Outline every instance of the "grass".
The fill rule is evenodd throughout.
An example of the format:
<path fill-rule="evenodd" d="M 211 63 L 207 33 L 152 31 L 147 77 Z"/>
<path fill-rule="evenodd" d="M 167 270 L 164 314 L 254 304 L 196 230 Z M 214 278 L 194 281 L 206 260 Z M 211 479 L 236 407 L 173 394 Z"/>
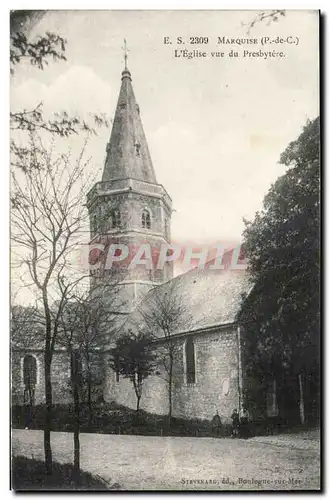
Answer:
<path fill-rule="evenodd" d="M 82 404 L 80 408 L 80 428 L 81 432 L 92 432 L 108 434 L 121 434 L 165 436 L 165 435 L 180 436 L 214 436 L 214 430 L 211 422 L 207 420 L 195 419 L 172 418 L 172 423 L 170 431 L 168 428 L 168 417 L 163 415 L 158 415 L 149 413 L 141 409 L 138 415 L 135 410 L 113 403 L 97 404 L 93 403 L 93 417 L 91 426 L 88 425 L 88 410 L 87 405 Z M 74 421 L 75 417 L 72 405 L 54 405 L 52 413 L 52 430 L 72 432 L 74 429 Z M 45 409 L 43 405 L 38 405 L 33 408 L 29 429 L 43 429 Z M 25 428 L 26 424 L 25 422 L 26 410 L 25 406 L 12 406 L 12 426 L 15 428 Z M 222 436 L 230 435 L 230 426 L 222 425 Z"/>
<path fill-rule="evenodd" d="M 60 464 L 53 461 L 53 472 L 51 476 L 45 476 L 45 462 L 21 456 L 16 456 L 12 458 L 12 487 L 15 491 L 56 490 L 60 490 L 64 491 L 71 490 L 80 490 L 99 491 L 119 489 L 119 484 L 110 484 L 99 476 L 95 476 L 88 472 L 82 471 L 81 470 L 79 484 L 77 484 L 74 478 L 74 470 L 72 464 Z"/>
<path fill-rule="evenodd" d="M 102 404 L 93 403 L 93 418 L 90 426 L 88 419 L 88 407 L 83 402 L 80 406 L 80 431 L 84 433 L 124 434 L 158 436 L 215 437 L 215 430 L 211 420 L 172 418 L 171 428 L 169 429 L 167 416 L 152 414 L 141 409 L 138 414 L 132 409 L 111 402 Z M 316 426 L 309 424 L 304 426 L 298 425 L 288 425 L 284 420 L 276 419 L 266 419 L 254 422 L 251 428 L 252 435 L 261 435 L 276 434 L 287 432 L 301 431 Z M 75 415 L 73 405 L 65 405 L 55 404 L 52 411 L 52 431 L 61 431 L 72 432 L 74 428 Z M 29 429 L 43 430 L 45 405 L 38 405 L 33 408 L 29 425 Z M 15 405 L 12 409 L 12 428 L 26 428 L 26 407 Z M 231 424 L 223 423 L 218 437 L 228 437 L 231 433 Z"/>

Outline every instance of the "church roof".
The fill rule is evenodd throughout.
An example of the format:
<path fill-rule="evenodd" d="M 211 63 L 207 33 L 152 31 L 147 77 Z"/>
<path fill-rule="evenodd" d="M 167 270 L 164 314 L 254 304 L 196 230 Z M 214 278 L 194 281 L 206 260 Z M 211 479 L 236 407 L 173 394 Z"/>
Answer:
<path fill-rule="evenodd" d="M 178 280 L 178 292 L 182 297 L 183 302 L 186 307 L 186 311 L 187 317 L 183 319 L 180 330 L 187 330 L 186 324 L 192 330 L 201 329 L 215 324 L 222 325 L 235 322 L 237 314 L 240 308 L 242 294 L 248 291 L 250 286 L 248 282 L 244 271 L 234 270 L 227 270 L 223 271 L 207 269 L 203 271 L 199 270 L 191 271 L 174 279 Z"/>
<path fill-rule="evenodd" d="M 161 301 L 167 293 L 175 295 L 175 300 L 181 303 L 183 313 L 175 330 L 174 334 L 202 329 L 212 326 L 234 323 L 241 304 L 242 295 L 250 290 L 251 285 L 244 270 L 231 270 L 227 268 L 223 270 L 214 270 L 209 266 L 205 269 L 195 268 L 163 284 L 152 289 L 142 301 L 130 318 L 126 327 L 143 327 L 143 310 L 153 302 L 152 295 L 156 293 Z"/>
<path fill-rule="evenodd" d="M 148 182 L 153 183 L 157 182 L 141 120 L 139 107 L 136 101 L 132 85 L 132 80 L 130 71 L 125 67 L 121 77 L 122 82 L 113 123 L 110 140 L 107 146 L 107 152 L 102 181 L 106 181 L 118 179 L 131 178 Z"/>

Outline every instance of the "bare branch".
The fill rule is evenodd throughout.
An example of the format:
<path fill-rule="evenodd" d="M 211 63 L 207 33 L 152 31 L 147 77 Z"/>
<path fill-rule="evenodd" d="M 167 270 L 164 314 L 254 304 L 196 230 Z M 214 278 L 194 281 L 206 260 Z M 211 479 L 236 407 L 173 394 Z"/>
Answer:
<path fill-rule="evenodd" d="M 273 22 L 277 22 L 278 21 L 280 17 L 284 17 L 286 14 L 285 10 L 272 10 L 270 11 L 263 11 L 256 15 L 254 19 L 251 22 L 247 23 L 242 23 L 243 28 L 244 27 L 248 27 L 248 31 L 247 32 L 249 36 L 251 30 L 257 23 L 261 23 L 265 21 L 267 25 L 269 25 Z"/>

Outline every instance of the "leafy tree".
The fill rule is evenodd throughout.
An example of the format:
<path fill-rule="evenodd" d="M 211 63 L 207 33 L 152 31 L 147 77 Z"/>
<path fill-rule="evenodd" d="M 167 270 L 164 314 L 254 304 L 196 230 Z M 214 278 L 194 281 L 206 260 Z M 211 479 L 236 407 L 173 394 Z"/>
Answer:
<path fill-rule="evenodd" d="M 10 61 L 12 74 L 14 71 L 14 66 L 24 60 L 28 60 L 31 64 L 36 66 L 40 69 L 44 69 L 44 65 L 48 65 L 48 58 L 50 58 L 54 61 L 62 60 L 66 60 L 65 54 L 66 44 L 67 43 L 65 39 L 56 34 L 48 32 L 43 36 L 38 36 L 36 40 L 32 42 L 27 39 L 26 35 L 22 32 L 13 32 L 11 36 Z"/>
<path fill-rule="evenodd" d="M 45 119 L 43 112 L 43 104 L 41 101 L 35 108 L 28 110 L 10 111 L 10 125 L 11 131 L 18 131 L 37 132 L 44 131 L 59 137 L 65 137 L 82 132 L 96 134 L 96 127 L 105 126 L 109 125 L 105 115 L 103 114 L 95 114 L 90 116 L 89 123 L 76 116 L 70 116 L 64 111 L 55 112 L 53 119 Z M 11 33 L 10 40 L 10 69 L 12 76 L 15 72 L 16 66 L 25 60 L 29 61 L 31 65 L 41 70 L 49 64 L 49 59 L 55 62 L 63 60 L 66 61 L 65 53 L 66 49 L 67 41 L 55 33 L 47 32 L 43 35 L 37 37 L 35 41 L 30 41 L 22 31 L 16 31 Z M 12 139 L 11 144 L 11 152 L 14 158 L 20 153 L 24 154 L 27 148 L 19 146 L 16 139 Z M 15 160 L 11 163 L 15 165 Z"/>
<path fill-rule="evenodd" d="M 279 410 L 290 419 L 297 419 L 300 403 L 300 414 L 303 420 L 306 407 L 309 415 L 316 411 L 319 379 L 319 288 L 320 272 L 319 268 L 320 248 L 320 198 L 319 118 L 308 122 L 299 137 L 288 145 L 280 158 L 280 163 L 287 166 L 287 172 L 276 181 L 264 199 L 263 209 L 257 213 L 253 222 L 245 221 L 244 252 L 248 262 L 248 270 L 253 288 L 245 298 L 238 318 L 244 328 L 245 360 L 250 379 L 246 396 L 260 406 L 265 393 L 255 390 L 260 384 L 264 389 L 272 378 L 277 381 Z M 254 389 L 250 382 L 255 379 Z M 303 398 L 305 407 L 301 408 Z"/>
<path fill-rule="evenodd" d="M 133 386 L 137 400 L 137 404 L 136 411 L 139 411 L 140 400 L 142 396 L 143 386 L 144 381 L 148 376 L 154 372 L 154 366 L 155 358 L 152 350 L 151 339 L 146 335 L 140 333 L 136 336 L 129 332 L 119 338 L 116 343 L 115 347 L 111 349 L 110 360 L 110 365 L 113 370 L 124 377 L 129 379 Z"/>

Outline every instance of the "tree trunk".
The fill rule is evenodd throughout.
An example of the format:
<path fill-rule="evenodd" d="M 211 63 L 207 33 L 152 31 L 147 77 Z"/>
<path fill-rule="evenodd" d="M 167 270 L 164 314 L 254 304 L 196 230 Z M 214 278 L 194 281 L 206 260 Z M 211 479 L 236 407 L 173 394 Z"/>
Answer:
<path fill-rule="evenodd" d="M 74 436 L 74 473 L 76 484 L 79 484 L 80 474 L 80 439 L 79 441 L 80 426 L 79 389 L 79 381 L 78 383 L 79 376 L 78 355 L 74 350 L 71 354 L 72 372 L 72 383 L 74 406 L 75 417 Z"/>
<path fill-rule="evenodd" d="M 273 380 L 273 384 L 272 401 L 272 416 L 277 417 L 278 415 L 278 411 L 277 392 L 277 383 L 275 377 Z"/>
<path fill-rule="evenodd" d="M 46 406 L 44 424 L 44 443 L 45 465 L 45 471 L 47 475 L 52 475 L 52 461 L 51 438 L 52 401 L 52 389 L 51 374 L 52 352 L 52 324 L 46 288 L 43 288 L 43 304 L 45 315 L 46 324 L 45 327 L 45 338 L 44 367 L 45 395 L 45 400 Z"/>
<path fill-rule="evenodd" d="M 137 380 L 137 378 L 136 373 L 132 381 L 134 389 L 137 400 L 136 413 L 137 416 L 139 412 L 140 400 L 142 396 L 142 387 Z"/>
<path fill-rule="evenodd" d="M 299 384 L 299 402 L 300 416 L 300 420 L 301 424 L 304 424 L 305 422 L 305 416 L 304 399 L 303 382 L 301 373 L 300 372 L 298 376 Z"/>
<path fill-rule="evenodd" d="M 170 376 L 169 383 L 169 405 L 168 422 L 168 426 L 169 430 L 171 429 L 172 415 L 172 380 Z"/>
<path fill-rule="evenodd" d="M 168 428 L 169 432 L 171 430 L 172 416 L 172 386 L 173 366 L 173 355 L 171 351 L 170 356 L 169 376 L 168 391 L 169 410 L 168 417 Z"/>
<path fill-rule="evenodd" d="M 51 476 L 52 472 L 52 461 L 51 438 L 51 423 L 52 401 L 52 395 L 51 372 L 51 358 L 50 343 L 46 339 L 45 357 L 44 355 L 45 365 L 44 373 L 45 387 L 45 394 L 46 406 L 45 410 L 44 431 L 44 444 L 45 464 L 46 474 Z"/>
<path fill-rule="evenodd" d="M 92 384 L 91 369 L 90 364 L 89 355 L 88 352 L 86 357 L 87 361 L 87 368 L 88 372 L 87 377 L 87 388 L 88 394 L 87 392 L 88 408 L 88 428 L 91 429 L 92 423 Z"/>
<path fill-rule="evenodd" d="M 29 422 L 30 426 L 33 422 L 34 420 L 34 392 L 30 384 L 29 385 L 29 399 L 30 411 L 29 415 L 30 417 Z"/>
<path fill-rule="evenodd" d="M 32 422 L 34 417 L 33 410 L 34 399 L 33 396 L 33 391 L 30 379 L 28 379 L 25 390 L 24 391 L 24 397 L 25 419 L 25 428 L 30 428 L 30 426 Z M 27 394 L 27 403 L 26 400 L 26 392 Z"/>

